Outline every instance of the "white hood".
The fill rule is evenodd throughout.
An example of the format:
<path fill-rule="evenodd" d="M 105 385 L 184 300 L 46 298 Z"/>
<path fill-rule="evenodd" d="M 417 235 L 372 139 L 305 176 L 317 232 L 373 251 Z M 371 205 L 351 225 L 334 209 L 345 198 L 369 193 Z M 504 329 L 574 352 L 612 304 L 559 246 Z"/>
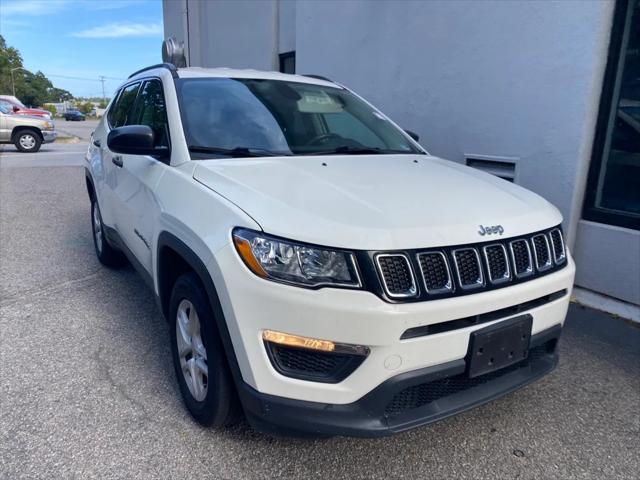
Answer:
<path fill-rule="evenodd" d="M 434 247 L 488 241 L 498 235 L 479 235 L 479 225 L 490 226 L 501 225 L 504 230 L 503 239 L 558 225 L 562 219 L 557 209 L 536 194 L 493 176 L 449 161 L 423 155 L 351 155 L 347 156 L 328 156 L 268 157 L 241 159 L 234 158 L 199 161 L 194 173 L 195 179 L 237 205 L 254 219 L 266 233 L 316 244 L 354 249 L 383 250 Z"/>

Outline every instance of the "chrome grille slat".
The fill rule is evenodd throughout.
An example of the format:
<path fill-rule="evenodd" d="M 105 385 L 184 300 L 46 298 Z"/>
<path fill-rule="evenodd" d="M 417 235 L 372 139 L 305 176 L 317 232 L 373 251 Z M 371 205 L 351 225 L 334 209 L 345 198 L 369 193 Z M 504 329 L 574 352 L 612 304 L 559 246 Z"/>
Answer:
<path fill-rule="evenodd" d="M 532 236 L 531 240 L 536 269 L 539 271 L 545 271 L 552 267 L 552 260 L 549 242 L 546 235 L 542 234 Z"/>
<path fill-rule="evenodd" d="M 438 294 L 452 292 L 453 288 L 451 273 L 447 259 L 444 253 L 439 250 L 434 252 L 426 252 L 418 254 L 417 257 L 426 291 L 430 294 Z"/>
<path fill-rule="evenodd" d="M 551 243 L 554 259 L 555 264 L 558 265 L 562 263 L 566 260 L 566 255 L 563 237 L 560 229 L 556 228 L 549 232 L 549 236 Z"/>
<path fill-rule="evenodd" d="M 462 289 L 466 290 L 478 288 L 484 286 L 484 281 L 482 269 L 479 256 L 477 250 L 474 248 L 464 248 L 460 249 L 457 249 L 452 252 L 456 272 L 459 285 Z"/>
<path fill-rule="evenodd" d="M 503 244 L 494 244 L 483 247 L 483 251 L 486 264 L 489 281 L 493 284 L 498 284 L 506 282 L 511 279 L 511 271 L 507 252 Z"/>
<path fill-rule="evenodd" d="M 534 272 L 531 251 L 528 241 L 525 239 L 520 239 L 509 242 L 509 246 L 516 278 L 523 278 L 533 274 Z"/>
<path fill-rule="evenodd" d="M 382 283 L 385 291 L 388 296 L 394 298 L 404 298 L 416 296 L 417 292 L 417 287 L 414 275 L 409 260 L 405 254 L 378 254 L 375 258 Z"/>

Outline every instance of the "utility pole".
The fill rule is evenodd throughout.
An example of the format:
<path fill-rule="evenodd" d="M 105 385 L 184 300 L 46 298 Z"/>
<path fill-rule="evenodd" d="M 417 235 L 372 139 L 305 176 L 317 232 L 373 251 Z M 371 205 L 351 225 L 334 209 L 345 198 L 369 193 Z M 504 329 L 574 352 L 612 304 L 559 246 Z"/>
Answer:
<path fill-rule="evenodd" d="M 12 93 L 15 98 L 15 91 L 14 72 L 16 70 L 22 70 L 27 71 L 27 70 L 21 67 L 15 67 L 10 70 L 11 75 L 12 87 Z"/>
<path fill-rule="evenodd" d="M 102 93 L 103 103 L 106 103 L 105 88 L 105 77 L 103 76 L 99 76 L 102 86 Z"/>

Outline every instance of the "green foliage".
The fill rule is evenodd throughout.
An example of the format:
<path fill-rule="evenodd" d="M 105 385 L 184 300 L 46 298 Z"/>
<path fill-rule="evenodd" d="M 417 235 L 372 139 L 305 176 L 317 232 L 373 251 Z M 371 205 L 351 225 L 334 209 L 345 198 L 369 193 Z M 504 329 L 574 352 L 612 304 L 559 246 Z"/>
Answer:
<path fill-rule="evenodd" d="M 85 114 L 89 114 L 92 111 L 94 107 L 92 103 L 88 102 L 85 102 L 77 104 L 77 109 L 81 112 Z"/>
<path fill-rule="evenodd" d="M 26 106 L 38 106 L 48 102 L 57 102 L 72 99 L 73 97 L 71 93 L 65 90 L 54 87 L 50 80 L 41 72 L 32 73 L 23 68 L 22 58 L 19 51 L 12 47 L 7 46 L 5 39 L 0 34 L 0 94 L 13 95 L 11 72 L 13 68 L 13 77 L 15 84 L 15 94 Z"/>
<path fill-rule="evenodd" d="M 57 115 L 57 110 L 55 106 L 51 104 L 44 104 L 42 108 L 45 110 L 49 111 L 53 116 Z"/>

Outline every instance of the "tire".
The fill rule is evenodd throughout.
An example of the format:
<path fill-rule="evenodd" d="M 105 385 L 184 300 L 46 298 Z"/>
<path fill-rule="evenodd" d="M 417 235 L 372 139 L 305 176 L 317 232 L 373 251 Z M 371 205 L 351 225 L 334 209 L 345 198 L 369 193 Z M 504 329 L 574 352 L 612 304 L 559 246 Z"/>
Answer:
<path fill-rule="evenodd" d="M 39 134 L 32 130 L 22 130 L 15 134 L 14 139 L 14 144 L 17 149 L 21 152 L 29 153 L 33 153 L 38 152 L 42 144 L 42 140 Z"/>
<path fill-rule="evenodd" d="M 108 267 L 113 268 L 122 266 L 125 262 L 123 254 L 111 246 L 106 239 L 104 225 L 102 221 L 99 207 L 97 201 L 92 200 L 91 205 L 91 212 L 92 234 L 96 255 L 100 263 Z"/>
<path fill-rule="evenodd" d="M 191 272 L 179 277 L 174 285 L 170 301 L 170 326 L 172 355 L 176 376 L 185 406 L 194 419 L 203 426 L 216 427 L 230 426 L 238 422 L 242 415 L 242 411 L 217 327 L 213 311 L 199 277 L 195 273 Z"/>

